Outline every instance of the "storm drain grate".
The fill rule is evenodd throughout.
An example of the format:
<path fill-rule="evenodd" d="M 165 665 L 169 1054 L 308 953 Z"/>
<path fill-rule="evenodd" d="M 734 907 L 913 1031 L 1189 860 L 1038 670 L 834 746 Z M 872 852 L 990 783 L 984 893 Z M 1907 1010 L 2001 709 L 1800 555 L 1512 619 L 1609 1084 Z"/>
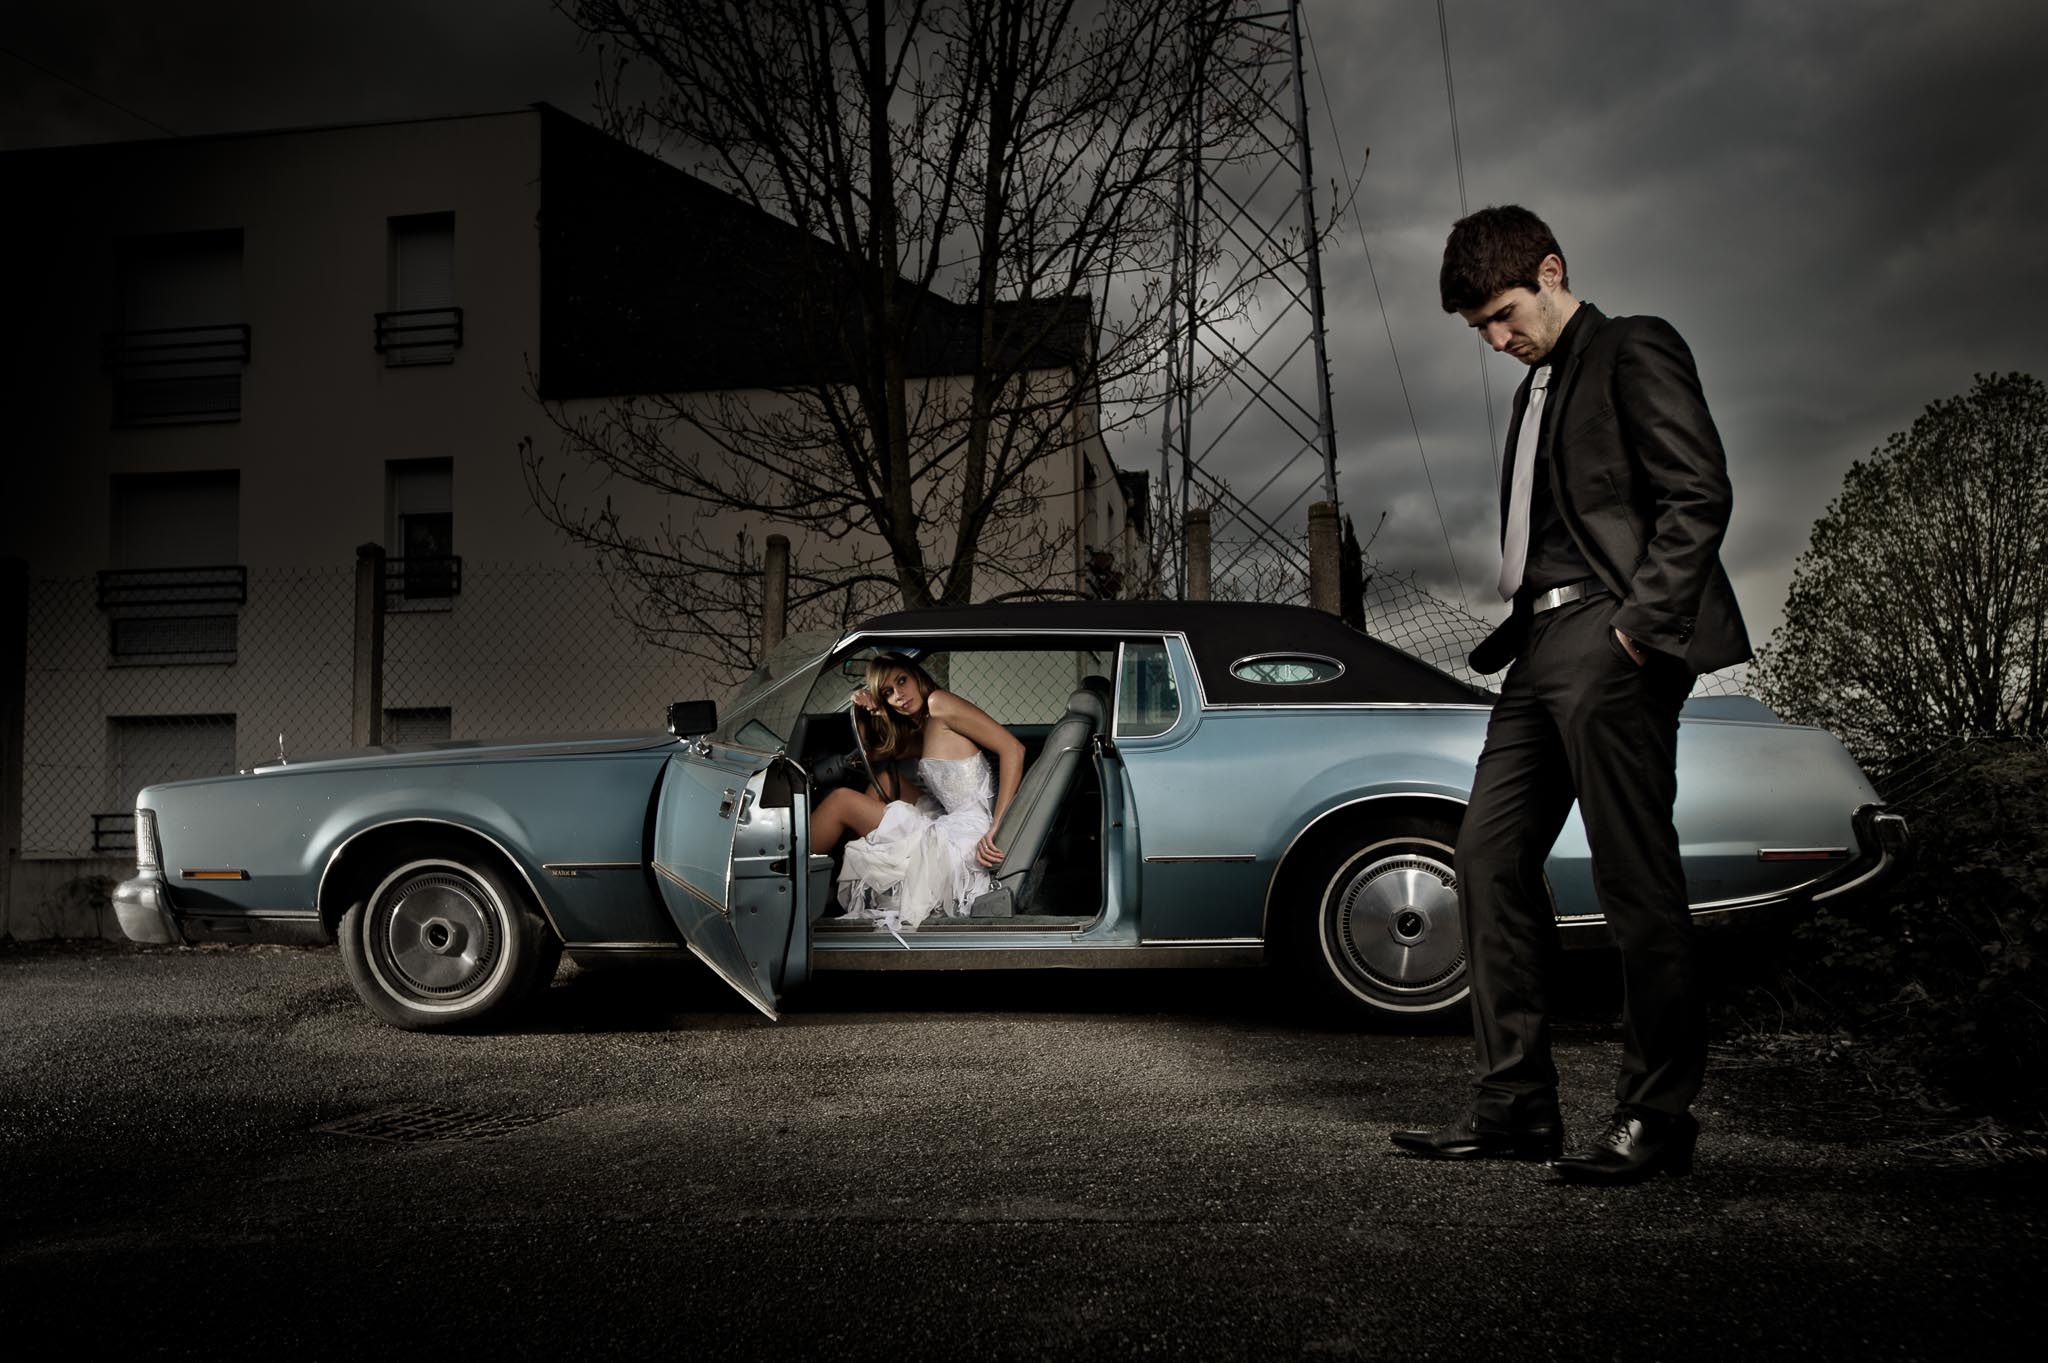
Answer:
<path fill-rule="evenodd" d="M 492 1113 L 435 1105 L 404 1105 L 372 1111 L 315 1127 L 316 1132 L 398 1143 L 488 1139 L 508 1134 L 549 1119 L 558 1114 L 552 1111 L 519 1113 Z"/>

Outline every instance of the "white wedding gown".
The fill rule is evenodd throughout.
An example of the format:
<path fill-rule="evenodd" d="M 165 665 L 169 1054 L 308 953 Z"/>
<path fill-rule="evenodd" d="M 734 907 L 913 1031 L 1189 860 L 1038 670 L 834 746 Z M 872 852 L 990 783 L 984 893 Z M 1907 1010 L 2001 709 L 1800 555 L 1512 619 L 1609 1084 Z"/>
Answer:
<path fill-rule="evenodd" d="M 852 918 L 879 922 L 891 931 L 914 929 L 931 914 L 965 916 L 973 900 L 990 887 L 990 873 L 975 856 L 977 843 L 990 828 L 995 784 L 986 755 L 979 752 L 961 759 L 921 758 L 917 764 L 918 779 L 928 793 L 915 804 L 890 801 L 877 828 L 865 837 L 848 841 L 838 883 L 838 900 Z"/>

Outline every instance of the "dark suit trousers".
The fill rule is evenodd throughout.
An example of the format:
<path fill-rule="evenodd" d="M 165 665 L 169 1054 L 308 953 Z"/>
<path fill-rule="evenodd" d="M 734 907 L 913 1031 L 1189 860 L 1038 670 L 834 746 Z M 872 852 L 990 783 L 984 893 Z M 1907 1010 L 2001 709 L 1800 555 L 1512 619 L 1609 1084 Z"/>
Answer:
<path fill-rule="evenodd" d="M 1555 1117 L 1557 1077 L 1550 1046 L 1547 997 L 1560 942 L 1542 868 L 1576 796 L 1586 830 L 1600 905 L 1619 947 L 1625 987 L 1618 1107 L 1651 1117 L 1684 1113 L 1700 1087 L 1705 1061 L 1704 1014 L 1692 947 L 1692 924 L 1673 822 L 1678 712 L 1694 680 L 1681 661 L 1652 652 L 1642 668 L 1631 662 L 1611 631 L 1616 600 L 1602 595 L 1537 615 L 1495 703 L 1457 848 L 1457 872 L 1470 964 L 1478 1076 L 1474 1115 L 1482 1126 L 1504 1126 Z"/>

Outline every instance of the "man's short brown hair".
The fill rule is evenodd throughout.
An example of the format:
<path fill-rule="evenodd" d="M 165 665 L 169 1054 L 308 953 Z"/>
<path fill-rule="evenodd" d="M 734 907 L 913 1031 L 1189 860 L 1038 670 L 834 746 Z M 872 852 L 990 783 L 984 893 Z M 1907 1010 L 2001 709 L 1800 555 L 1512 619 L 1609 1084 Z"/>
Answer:
<path fill-rule="evenodd" d="M 1514 204 L 1482 208 L 1455 223 L 1447 240 L 1440 276 L 1442 309 L 1448 313 L 1478 308 L 1500 293 L 1517 287 L 1538 290 L 1538 270 L 1544 257 L 1555 253 L 1563 262 L 1563 253 L 1549 227 L 1532 211 Z M 1568 276 L 1561 282 L 1568 288 Z"/>

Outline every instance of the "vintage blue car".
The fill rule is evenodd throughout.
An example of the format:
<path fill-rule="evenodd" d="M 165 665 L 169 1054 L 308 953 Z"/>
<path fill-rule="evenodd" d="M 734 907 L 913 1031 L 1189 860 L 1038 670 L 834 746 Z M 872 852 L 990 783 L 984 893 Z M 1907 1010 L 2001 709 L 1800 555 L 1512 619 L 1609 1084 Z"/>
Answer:
<path fill-rule="evenodd" d="M 1452 853 L 1491 696 L 1318 611 L 1276 605 L 1088 602 L 990 605 L 883 615 L 835 639 L 790 640 L 719 715 L 708 701 L 671 706 L 669 734 L 502 744 L 456 742 L 373 750 L 149 787 L 138 796 L 138 872 L 114 896 L 124 932 L 138 942 L 337 941 L 354 987 L 378 1017 L 403 1028 L 434 1028 L 497 1018 L 548 984 L 558 962 L 692 951 L 768 1016 L 815 972 L 1282 963 L 1331 1003 L 1366 1014 L 1426 1014 L 1458 1007 L 1469 989 Z M 807 846 L 810 807 L 858 748 L 848 696 L 881 650 L 904 651 L 1023 740 L 1030 765 L 997 837 L 1007 856 L 969 916 L 935 917 L 907 935 L 831 913 L 834 856 Z M 1784 723 L 1752 699 L 1693 699 L 1681 721 L 1678 822 L 1695 920 L 1716 923 L 1864 893 L 1888 878 L 1906 849 L 1906 829 L 1830 734 Z M 1561 932 L 1568 945 L 1605 941 L 1583 833 L 1574 816 L 1546 867 Z"/>

